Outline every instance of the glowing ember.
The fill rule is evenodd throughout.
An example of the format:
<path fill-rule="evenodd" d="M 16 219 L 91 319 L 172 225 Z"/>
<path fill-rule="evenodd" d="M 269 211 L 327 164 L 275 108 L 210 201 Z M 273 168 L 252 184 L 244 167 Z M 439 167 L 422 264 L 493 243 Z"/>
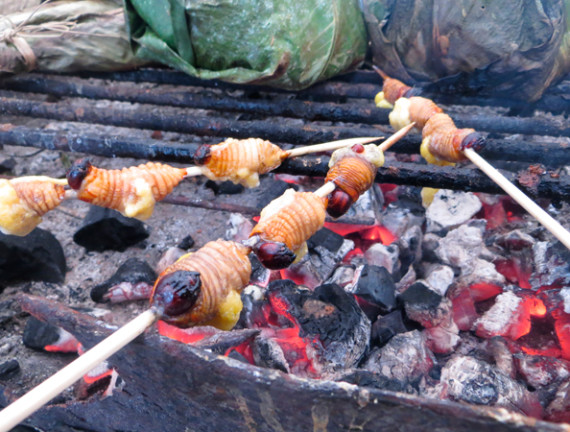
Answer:
<path fill-rule="evenodd" d="M 163 321 L 158 321 L 157 326 L 158 332 L 162 335 L 171 339 L 179 341 L 186 344 L 190 344 L 195 343 L 203 339 L 216 333 L 216 329 L 205 327 L 183 329 L 167 323 Z"/>
<path fill-rule="evenodd" d="M 570 315 L 568 314 L 562 313 L 556 320 L 554 325 L 556 334 L 561 348 L 561 354 L 564 359 L 570 360 Z"/>
<path fill-rule="evenodd" d="M 79 341 L 75 337 L 69 333 L 62 330 L 60 334 L 60 339 L 55 344 L 49 345 L 44 346 L 44 350 L 50 352 L 74 353 L 78 352 L 80 345 Z"/>
<path fill-rule="evenodd" d="M 529 281 L 532 273 L 532 269 L 518 257 L 513 257 L 510 259 L 498 260 L 494 263 L 497 271 L 503 275 L 509 282 L 517 284 L 521 288 L 528 289 L 532 288 Z"/>

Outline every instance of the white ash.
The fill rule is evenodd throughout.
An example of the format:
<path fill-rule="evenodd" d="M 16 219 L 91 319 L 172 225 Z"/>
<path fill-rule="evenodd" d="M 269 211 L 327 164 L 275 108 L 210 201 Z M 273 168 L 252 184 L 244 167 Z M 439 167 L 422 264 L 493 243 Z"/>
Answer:
<path fill-rule="evenodd" d="M 397 237 L 401 237 L 406 230 L 415 225 L 422 226 L 425 220 L 425 217 L 423 211 L 414 211 L 409 208 L 402 206 L 400 201 L 399 203 L 392 203 L 388 205 L 381 217 L 381 224 Z"/>
<path fill-rule="evenodd" d="M 413 266 L 410 266 L 408 270 L 405 275 L 403 275 L 401 279 L 396 284 L 396 288 L 397 294 L 400 294 L 410 287 L 413 283 L 415 283 L 417 279 L 417 275 L 415 270 Z"/>
<path fill-rule="evenodd" d="M 567 423 L 570 419 L 570 415 L 568 414 L 570 411 L 570 399 L 568 395 L 570 394 L 570 381 L 566 381 L 565 383 L 560 386 L 556 393 L 554 400 L 550 403 L 546 409 L 546 419 L 553 421 L 563 422 Z"/>
<path fill-rule="evenodd" d="M 496 297 L 495 302 L 491 308 L 481 317 L 474 322 L 474 327 L 478 329 L 477 332 L 484 332 L 491 335 L 505 335 L 511 324 L 516 321 L 517 316 L 519 312 L 519 307 L 523 300 L 511 291 L 506 291 Z"/>
<path fill-rule="evenodd" d="M 449 354 L 453 352 L 459 343 L 461 339 L 459 335 L 459 329 L 453 320 L 451 315 L 448 315 L 438 326 L 426 329 L 423 332 L 428 348 L 435 353 L 440 354 Z"/>
<path fill-rule="evenodd" d="M 250 284 L 244 288 L 243 293 L 248 296 L 251 296 L 252 299 L 256 301 L 260 301 L 264 300 L 265 296 L 265 288 L 259 287 L 260 286 Z"/>
<path fill-rule="evenodd" d="M 333 273 L 324 283 L 334 283 L 342 287 L 348 292 L 352 292 L 355 286 L 355 282 L 359 279 L 355 277 L 356 271 L 354 267 L 350 265 L 343 265 L 336 268 Z M 360 270 L 363 269 L 361 265 Z"/>
<path fill-rule="evenodd" d="M 375 265 L 380 267 L 384 267 L 392 274 L 399 269 L 399 249 L 397 245 L 393 244 L 387 246 L 380 243 L 372 245 L 365 253 L 364 256 L 369 265 Z"/>
<path fill-rule="evenodd" d="M 452 268 L 448 266 L 439 264 L 434 264 L 429 267 L 427 271 L 427 275 L 425 279 L 427 283 L 434 291 L 443 296 L 445 295 L 449 287 L 453 282 L 454 278 L 454 272 Z"/>
<path fill-rule="evenodd" d="M 226 230 L 224 237 L 226 240 L 241 241 L 248 239 L 252 229 L 253 229 L 253 224 L 250 219 L 245 217 L 238 213 L 231 213 L 228 219 L 227 224 L 228 228 Z"/>
<path fill-rule="evenodd" d="M 482 209 L 481 201 L 473 193 L 440 189 L 435 195 L 433 201 L 426 211 L 427 227 L 427 232 L 437 232 L 453 228 L 463 224 L 469 220 Z"/>
<path fill-rule="evenodd" d="M 177 247 L 170 247 L 166 251 L 161 257 L 156 266 L 155 270 L 157 274 L 161 274 L 168 267 L 178 260 L 182 256 L 187 253 L 187 251 Z"/>
<path fill-rule="evenodd" d="M 564 287 L 559 291 L 559 295 L 562 297 L 563 301 L 564 308 L 564 312 L 570 314 L 570 287 Z"/>
<path fill-rule="evenodd" d="M 415 330 L 410 332 L 399 334 L 395 336 L 383 347 L 373 351 L 363 366 L 364 369 L 376 373 L 389 379 L 393 379 L 403 383 L 412 382 L 419 380 L 431 370 L 435 361 L 433 354 L 427 347 L 424 339 L 422 335 L 419 331 Z"/>
<path fill-rule="evenodd" d="M 515 251 L 530 248 L 536 243 L 536 240 L 530 235 L 518 229 L 517 230 L 513 230 L 497 238 L 496 243 L 508 250 Z"/>
<path fill-rule="evenodd" d="M 471 285 L 475 283 L 481 283 L 483 282 L 501 286 L 506 283 L 505 277 L 497 271 L 495 266 L 492 262 L 479 258 L 473 259 L 473 272 L 466 274 L 462 274 L 456 281 L 456 283 L 464 285 Z"/>
<path fill-rule="evenodd" d="M 363 193 L 359 198 L 349 209 L 343 217 L 354 220 L 370 220 L 379 221 L 381 217 L 381 212 L 384 201 L 383 193 L 377 184 L 374 184 L 372 188 Z"/>
<path fill-rule="evenodd" d="M 560 382 L 566 380 L 570 377 L 570 363 L 566 360 L 550 357 L 529 355 L 521 353 L 517 353 L 513 356 L 517 364 L 517 370 L 527 383 L 537 389 L 548 386 L 556 382 Z"/>
<path fill-rule="evenodd" d="M 503 407 L 516 412 L 522 412 L 528 415 L 538 415 L 541 407 L 537 399 L 521 384 L 505 375 L 489 364 L 468 356 L 453 356 L 442 369 L 440 383 L 436 386 L 440 399 L 448 399 L 476 404 Z"/>
<path fill-rule="evenodd" d="M 512 353 L 509 348 L 505 339 L 499 336 L 486 340 L 484 344 L 487 348 L 489 353 L 492 355 L 493 361 L 496 366 L 502 373 L 515 380 L 517 374 Z"/>

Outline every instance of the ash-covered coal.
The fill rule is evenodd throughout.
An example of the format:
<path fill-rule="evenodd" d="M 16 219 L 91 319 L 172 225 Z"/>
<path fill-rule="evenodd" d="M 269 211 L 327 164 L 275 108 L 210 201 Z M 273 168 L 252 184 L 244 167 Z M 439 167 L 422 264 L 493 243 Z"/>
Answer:
<path fill-rule="evenodd" d="M 96 286 L 92 289 L 90 295 L 94 302 L 108 302 L 116 303 L 126 301 L 145 299 L 149 298 L 155 281 L 157 277 L 156 273 L 146 261 L 136 258 L 130 258 L 124 262 L 108 280 Z"/>

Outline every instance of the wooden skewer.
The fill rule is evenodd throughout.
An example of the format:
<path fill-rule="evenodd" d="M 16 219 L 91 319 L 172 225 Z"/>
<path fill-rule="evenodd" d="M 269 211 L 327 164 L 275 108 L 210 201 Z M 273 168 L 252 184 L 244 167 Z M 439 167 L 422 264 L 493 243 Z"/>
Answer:
<path fill-rule="evenodd" d="M 468 148 L 463 153 L 480 169 L 494 181 L 509 195 L 520 205 L 532 215 L 560 241 L 570 250 L 570 232 L 568 231 L 553 218 L 526 195 L 484 159 L 472 149 Z"/>
<path fill-rule="evenodd" d="M 347 139 L 328 142 L 319 144 L 300 147 L 292 149 L 287 151 L 287 157 L 290 158 L 312 153 L 323 152 L 327 151 L 336 150 L 340 148 L 347 147 L 357 144 L 367 144 L 378 140 L 384 137 L 360 137 L 358 138 L 351 138 Z"/>
<path fill-rule="evenodd" d="M 192 166 L 186 168 L 186 177 L 188 177 L 199 176 L 203 174 L 202 167 L 200 166 Z"/>
<path fill-rule="evenodd" d="M 336 187 L 334 182 L 327 182 L 322 186 L 314 192 L 314 194 L 322 198 L 326 196 L 327 196 L 334 191 L 335 187 Z"/>
<path fill-rule="evenodd" d="M 388 138 L 378 146 L 381 151 L 385 152 L 393 145 L 397 142 L 404 136 L 414 127 L 416 123 L 412 121 L 412 123 L 399 130 Z"/>
<path fill-rule="evenodd" d="M 384 71 L 375 65 L 372 65 L 373 69 L 381 76 L 383 80 L 390 78 Z"/>
<path fill-rule="evenodd" d="M 24 420 L 88 372 L 140 335 L 158 319 L 158 313 L 152 308 L 139 315 L 68 365 L 15 401 L 0 412 L 0 432 L 7 432 Z"/>

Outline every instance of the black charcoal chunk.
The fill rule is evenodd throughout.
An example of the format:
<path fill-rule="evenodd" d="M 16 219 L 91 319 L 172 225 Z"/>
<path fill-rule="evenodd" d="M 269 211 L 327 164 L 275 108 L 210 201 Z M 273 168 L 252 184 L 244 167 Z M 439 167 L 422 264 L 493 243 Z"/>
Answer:
<path fill-rule="evenodd" d="M 342 236 L 326 228 L 321 228 L 307 241 L 307 245 L 309 250 L 313 249 L 318 246 L 323 247 L 332 252 L 337 252 L 342 245 L 344 240 Z"/>
<path fill-rule="evenodd" d="M 8 380 L 12 378 L 19 372 L 20 368 L 19 362 L 15 359 L 11 359 L 0 364 L 0 380 Z"/>
<path fill-rule="evenodd" d="M 393 337 L 398 334 L 407 332 L 409 330 L 405 325 L 401 310 L 396 310 L 384 316 L 379 316 L 377 320 L 372 324 L 371 339 L 372 343 L 378 346 L 383 346 Z"/>
<path fill-rule="evenodd" d="M 397 380 L 387 378 L 387 377 L 362 369 L 355 369 L 340 377 L 337 381 L 341 381 L 356 385 L 360 387 L 368 387 L 397 392 L 416 393 L 411 386 L 405 384 Z"/>
<path fill-rule="evenodd" d="M 205 186 L 213 191 L 216 195 L 223 194 L 238 194 L 243 192 L 245 188 L 241 184 L 236 184 L 230 181 L 215 182 L 209 179 L 205 184 Z"/>
<path fill-rule="evenodd" d="M 41 281 L 55 283 L 60 283 L 64 281 L 66 269 L 66 262 L 62 247 L 59 242 L 50 232 L 37 228 L 25 237 L 0 234 L 0 285 L 8 284 L 21 281 Z"/>
<path fill-rule="evenodd" d="M 418 281 L 413 284 L 403 293 L 398 298 L 407 306 L 417 308 L 428 309 L 437 307 L 441 302 L 443 297 L 430 288 L 424 281 Z"/>
<path fill-rule="evenodd" d="M 110 300 L 117 303 L 110 297 L 109 299 L 110 290 L 122 283 L 126 283 L 124 290 L 128 290 L 130 285 L 131 294 L 125 292 L 124 299 L 117 301 L 133 300 L 137 300 L 141 298 L 138 294 L 137 289 L 133 288 L 139 284 L 149 285 L 152 287 L 157 277 L 155 272 L 146 261 L 136 258 L 128 258 L 108 280 L 96 286 L 92 289 L 90 294 L 92 299 L 96 302 L 105 302 Z"/>
<path fill-rule="evenodd" d="M 354 294 L 370 303 L 379 307 L 383 312 L 387 312 L 393 309 L 396 304 L 396 300 L 395 296 L 396 288 L 393 278 L 386 268 L 373 265 L 364 265 L 360 272 L 360 276 L 355 287 Z"/>
<path fill-rule="evenodd" d="M 44 350 L 45 346 L 56 344 L 60 339 L 61 329 L 55 326 L 46 323 L 37 319 L 32 316 L 27 320 L 23 335 L 23 342 L 26 347 L 38 350 Z"/>
<path fill-rule="evenodd" d="M 184 250 L 188 250 L 194 246 L 195 242 L 193 238 L 189 235 L 188 235 L 182 239 L 178 244 L 176 247 L 177 247 Z"/>
<path fill-rule="evenodd" d="M 100 251 L 110 250 L 123 251 L 147 238 L 149 234 L 143 223 L 136 219 L 126 217 L 114 210 L 95 206 L 93 205 L 84 219 L 82 226 L 74 235 L 73 239 L 76 243 L 90 251 Z"/>
<path fill-rule="evenodd" d="M 257 366 L 280 370 L 289 374 L 289 366 L 281 346 L 273 339 L 266 337 L 262 334 L 261 334 L 255 338 L 252 344 L 252 350 L 254 361 Z"/>

